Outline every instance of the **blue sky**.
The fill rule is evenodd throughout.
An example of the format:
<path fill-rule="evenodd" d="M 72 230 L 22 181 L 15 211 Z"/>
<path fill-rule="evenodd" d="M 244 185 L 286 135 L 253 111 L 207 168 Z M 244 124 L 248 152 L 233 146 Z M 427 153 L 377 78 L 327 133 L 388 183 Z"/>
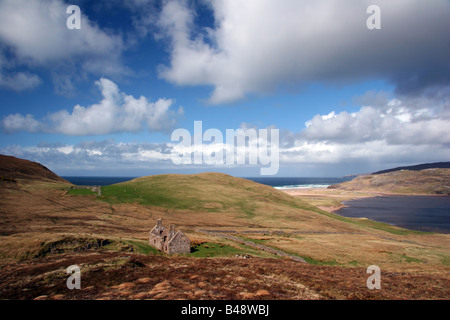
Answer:
<path fill-rule="evenodd" d="M 194 132 L 194 121 L 203 121 L 203 129 L 216 128 L 225 134 L 226 129 L 279 129 L 279 176 L 340 176 L 426 162 L 448 161 L 450 154 L 450 38 L 450 2 L 446 0 L 420 1 L 310 0 L 244 0 L 134 0 L 126 1 L 0 0 L 0 153 L 38 161 L 60 175 L 83 175 L 136 176 L 164 173 L 189 173 L 217 171 L 239 176 L 259 176 L 262 164 L 220 165 L 175 165 L 169 157 L 178 141 L 171 141 L 171 133 L 179 127 Z M 72 4 L 78 5 L 81 12 L 81 29 L 68 30 L 66 23 L 71 14 L 65 11 Z M 380 29 L 369 30 L 366 22 L 374 16 L 365 10 L 374 3 L 380 8 Z"/>

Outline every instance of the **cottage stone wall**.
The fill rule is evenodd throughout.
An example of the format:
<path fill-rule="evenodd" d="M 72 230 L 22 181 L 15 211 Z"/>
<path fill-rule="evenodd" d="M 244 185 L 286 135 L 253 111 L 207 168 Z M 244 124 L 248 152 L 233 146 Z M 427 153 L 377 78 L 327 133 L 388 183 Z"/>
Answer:
<path fill-rule="evenodd" d="M 165 252 L 170 253 L 168 254 L 175 253 L 190 253 L 190 246 L 191 244 L 189 239 L 180 231 L 178 231 L 173 238 L 170 239 L 166 246 L 167 246 Z"/>
<path fill-rule="evenodd" d="M 190 247 L 191 243 L 189 239 L 180 231 L 176 232 L 174 226 L 170 225 L 168 230 L 162 224 L 162 220 L 158 219 L 156 224 L 154 228 L 150 231 L 149 236 L 149 244 L 159 250 L 169 254 L 178 253 L 190 253 Z"/>

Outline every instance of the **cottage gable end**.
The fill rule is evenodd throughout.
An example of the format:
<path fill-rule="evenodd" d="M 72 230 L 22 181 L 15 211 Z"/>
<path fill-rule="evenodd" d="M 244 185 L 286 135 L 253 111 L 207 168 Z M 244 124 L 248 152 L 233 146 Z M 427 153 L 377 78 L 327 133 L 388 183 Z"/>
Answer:
<path fill-rule="evenodd" d="M 159 250 L 169 254 L 176 253 L 190 253 L 190 247 L 191 243 L 188 237 L 184 235 L 183 231 L 176 231 L 174 226 L 170 225 L 168 230 L 162 224 L 162 220 L 158 219 L 156 224 L 151 230 L 149 234 L 149 244 Z"/>

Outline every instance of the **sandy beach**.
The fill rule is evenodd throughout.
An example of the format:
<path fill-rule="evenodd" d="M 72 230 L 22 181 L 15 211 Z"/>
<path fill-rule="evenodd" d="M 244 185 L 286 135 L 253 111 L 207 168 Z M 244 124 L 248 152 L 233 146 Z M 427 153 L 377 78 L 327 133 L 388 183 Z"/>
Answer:
<path fill-rule="evenodd" d="M 336 193 L 337 191 L 333 189 L 321 188 L 295 188 L 291 189 L 280 189 L 280 191 L 282 191 L 293 196 L 320 196 L 325 197 L 342 198 L 346 198 L 350 197 L 355 198 L 370 197 L 370 195 L 359 195 L 352 193 L 346 193 L 344 194 L 340 193 Z M 372 195 L 376 197 L 376 194 Z"/>
<path fill-rule="evenodd" d="M 376 192 L 368 192 L 362 193 L 351 191 L 346 191 L 334 189 L 320 188 L 293 188 L 291 189 L 280 189 L 280 190 L 292 196 L 301 197 L 306 201 L 312 204 L 325 211 L 330 212 L 334 212 L 346 206 L 341 203 L 344 201 L 360 198 L 365 198 L 379 196 L 384 195 Z"/>

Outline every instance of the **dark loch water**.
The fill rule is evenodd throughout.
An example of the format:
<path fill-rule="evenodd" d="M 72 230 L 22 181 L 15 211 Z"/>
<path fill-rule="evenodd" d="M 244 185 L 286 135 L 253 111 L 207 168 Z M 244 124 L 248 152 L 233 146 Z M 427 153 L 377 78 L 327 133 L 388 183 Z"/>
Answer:
<path fill-rule="evenodd" d="M 412 230 L 425 231 L 444 233 L 450 233 L 450 197 L 418 196 L 384 196 L 380 197 L 357 199 L 343 202 L 348 206 L 335 212 L 340 215 L 348 217 L 355 217 L 359 218 L 364 217 L 376 221 L 387 223 Z"/>

